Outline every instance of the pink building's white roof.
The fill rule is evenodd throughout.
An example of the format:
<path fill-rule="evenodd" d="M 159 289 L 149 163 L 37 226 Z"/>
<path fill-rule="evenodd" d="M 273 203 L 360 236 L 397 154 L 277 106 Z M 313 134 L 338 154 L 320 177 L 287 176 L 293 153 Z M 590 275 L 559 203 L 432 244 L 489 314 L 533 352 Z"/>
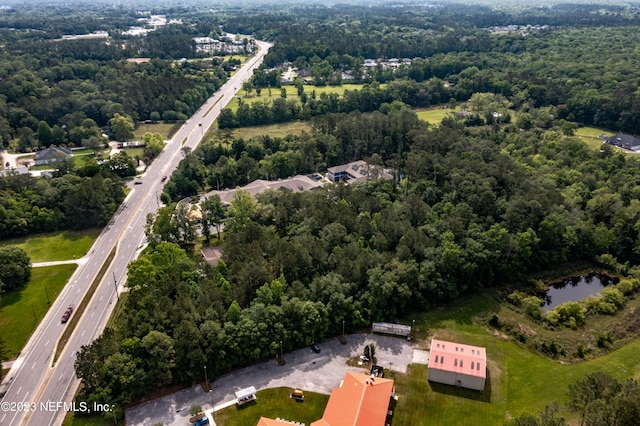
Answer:
<path fill-rule="evenodd" d="M 486 378 L 486 352 L 485 348 L 440 340 L 432 339 L 431 343 L 429 363 L 429 368 L 447 371 L 479 377 Z"/>

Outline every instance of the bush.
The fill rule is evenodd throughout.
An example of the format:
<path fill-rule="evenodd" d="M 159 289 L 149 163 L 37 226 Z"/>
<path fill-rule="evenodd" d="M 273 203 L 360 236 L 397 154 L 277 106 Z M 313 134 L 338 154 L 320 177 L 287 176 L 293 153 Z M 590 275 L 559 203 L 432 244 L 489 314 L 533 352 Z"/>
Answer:
<path fill-rule="evenodd" d="M 542 300 L 535 296 L 530 296 L 522 300 L 522 305 L 526 315 L 530 316 L 532 318 L 537 320 L 541 318 L 541 310 Z"/>
<path fill-rule="evenodd" d="M 488 321 L 489 325 L 495 328 L 500 328 L 500 320 L 497 314 L 496 313 L 492 313 Z"/>
<path fill-rule="evenodd" d="M 514 290 L 509 296 L 507 296 L 508 301 L 515 306 L 520 307 L 522 303 L 523 299 L 525 295 L 524 293 L 518 290 Z"/>
<path fill-rule="evenodd" d="M 602 301 L 613 304 L 618 308 L 622 306 L 625 302 L 625 298 L 622 292 L 615 287 L 606 287 L 602 292 Z"/>
<path fill-rule="evenodd" d="M 624 279 L 619 282 L 615 287 L 624 295 L 628 295 L 637 291 L 638 287 L 640 287 L 640 280 L 633 278 L 628 279 Z"/>
<path fill-rule="evenodd" d="M 613 339 L 612 338 L 611 332 L 607 332 L 607 333 L 603 335 L 599 335 L 597 338 L 597 346 L 600 348 L 604 348 L 608 346 L 608 344 L 611 344 Z"/>
<path fill-rule="evenodd" d="M 580 303 L 572 301 L 568 301 L 560 305 L 546 314 L 545 319 L 548 322 L 552 325 L 563 324 L 573 327 L 584 323 L 586 311 L 586 309 L 580 305 Z"/>

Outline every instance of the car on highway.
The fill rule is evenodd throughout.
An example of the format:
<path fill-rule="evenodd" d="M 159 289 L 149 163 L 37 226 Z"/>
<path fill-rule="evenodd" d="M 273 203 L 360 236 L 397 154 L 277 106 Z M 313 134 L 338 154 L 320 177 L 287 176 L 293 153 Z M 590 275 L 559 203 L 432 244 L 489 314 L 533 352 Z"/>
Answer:
<path fill-rule="evenodd" d="M 135 180 L 134 185 L 138 185 L 142 184 L 142 181 L 136 181 Z"/>
<path fill-rule="evenodd" d="M 69 319 L 73 311 L 73 307 L 69 306 L 65 311 L 61 319 L 61 323 L 66 323 Z"/>

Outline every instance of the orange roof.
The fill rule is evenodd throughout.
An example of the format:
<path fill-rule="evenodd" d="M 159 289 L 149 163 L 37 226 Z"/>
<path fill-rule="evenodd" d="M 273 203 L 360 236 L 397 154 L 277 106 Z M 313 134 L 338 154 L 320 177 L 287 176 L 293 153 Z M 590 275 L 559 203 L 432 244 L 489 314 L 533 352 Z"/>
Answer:
<path fill-rule="evenodd" d="M 479 377 L 486 378 L 486 352 L 485 348 L 434 339 L 432 339 L 431 344 L 429 362 L 428 368 L 441 370 Z"/>
<path fill-rule="evenodd" d="M 283 426 L 286 424 L 282 422 L 281 421 L 263 417 L 260 417 L 260 418 L 256 426 Z"/>
<path fill-rule="evenodd" d="M 384 426 L 393 388 L 393 380 L 381 378 L 372 379 L 366 374 L 347 372 L 341 386 L 333 389 L 322 419 L 312 423 L 311 426 Z"/>

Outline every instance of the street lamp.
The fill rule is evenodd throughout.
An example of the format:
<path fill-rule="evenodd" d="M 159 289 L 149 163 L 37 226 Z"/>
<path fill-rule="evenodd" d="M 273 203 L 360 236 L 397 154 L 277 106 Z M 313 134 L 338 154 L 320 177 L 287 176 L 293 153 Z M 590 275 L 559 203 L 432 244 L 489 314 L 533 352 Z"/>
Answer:
<path fill-rule="evenodd" d="M 342 324 L 342 336 L 344 342 L 345 336 L 345 322 L 343 319 Z"/>
<path fill-rule="evenodd" d="M 280 342 L 280 349 L 281 363 L 282 361 L 283 356 L 282 347 L 282 343 L 283 343 L 281 339 Z"/>

